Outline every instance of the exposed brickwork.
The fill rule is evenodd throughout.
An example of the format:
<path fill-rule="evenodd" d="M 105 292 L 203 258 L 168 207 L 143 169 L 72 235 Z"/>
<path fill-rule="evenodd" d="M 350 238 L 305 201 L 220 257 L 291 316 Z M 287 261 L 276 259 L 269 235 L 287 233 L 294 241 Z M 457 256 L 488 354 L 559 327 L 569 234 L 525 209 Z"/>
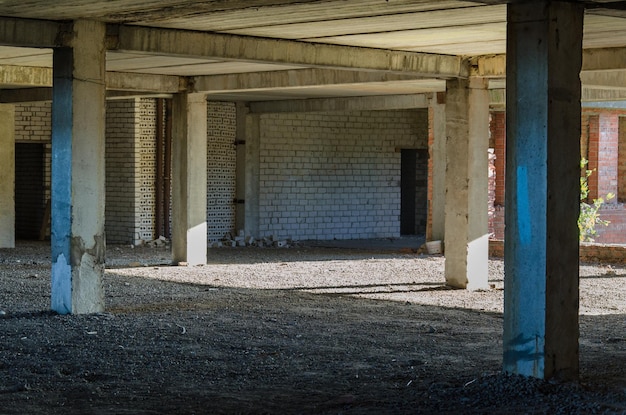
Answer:
<path fill-rule="evenodd" d="M 19 104 L 15 106 L 15 142 L 36 142 L 44 144 L 44 196 L 46 200 L 50 198 L 51 166 L 51 103 L 47 102 L 42 102 L 38 103 Z"/>
<path fill-rule="evenodd" d="M 617 179 L 618 183 L 617 196 L 617 202 L 623 203 L 626 202 L 626 117 L 619 117 L 618 138 L 618 156 Z"/>
<path fill-rule="evenodd" d="M 505 177 L 506 155 L 506 116 L 505 112 L 491 112 L 490 133 L 494 148 L 495 159 L 494 163 L 495 167 L 495 195 L 494 206 L 504 206 L 505 200 Z"/>
<path fill-rule="evenodd" d="M 149 241 L 159 236 L 154 234 L 155 208 L 156 142 L 156 101 L 152 99 L 113 100 L 107 103 L 106 134 L 106 210 L 105 208 L 107 241 L 111 243 L 129 243 L 138 244 L 144 241 Z"/>
<path fill-rule="evenodd" d="M 580 262 L 597 262 L 613 264 L 622 264 L 626 263 L 626 246 L 617 244 L 585 243 L 581 243 L 579 250 L 579 258 Z M 489 256 L 493 258 L 504 258 L 504 241 L 500 240 L 489 240 Z"/>
<path fill-rule="evenodd" d="M 433 192 L 433 188 L 432 184 L 433 180 L 433 162 L 432 149 L 434 145 L 434 110 L 430 106 L 428 109 L 428 130 L 427 143 L 429 151 L 429 154 L 427 166 L 427 199 L 429 207 L 432 205 Z M 427 210 L 426 239 L 428 241 L 432 240 L 432 210 L 429 208 Z"/>
<path fill-rule="evenodd" d="M 150 241 L 160 236 L 155 234 L 156 189 L 156 100 L 152 99 L 138 99 L 135 104 L 138 108 L 139 123 L 136 126 L 135 133 L 139 154 L 137 155 L 140 168 L 139 175 L 139 186 L 137 197 L 139 201 L 139 209 L 136 209 L 135 223 L 139 226 L 138 238 L 135 243 L 140 242 L 137 240 Z"/>
<path fill-rule="evenodd" d="M 613 192 L 618 196 L 607 203 L 600 212 L 601 218 L 611 222 L 608 227 L 598 226 L 596 242 L 606 244 L 626 244 L 626 206 L 623 202 L 626 197 L 626 124 L 624 120 L 626 110 L 616 109 L 585 109 L 582 114 L 581 121 L 581 155 L 589 160 L 588 169 L 595 170 L 588 180 L 590 191 L 590 201 L 599 195 L 605 197 L 608 192 Z M 504 206 L 496 206 L 494 213 L 489 222 L 489 230 L 493 239 L 504 239 Z M 492 112 L 492 122 L 491 131 L 494 135 L 494 124 L 497 116 Z M 496 167 L 496 175 L 503 177 L 505 172 Z M 498 137 L 496 134 L 496 147 Z"/>
<path fill-rule="evenodd" d="M 106 187 L 105 226 L 108 243 L 132 243 L 139 239 L 139 231 L 135 224 L 136 206 L 135 189 L 140 186 L 137 180 L 138 174 L 135 129 L 139 121 L 135 100 L 125 100 L 107 102 L 106 127 Z"/>
<path fill-rule="evenodd" d="M 594 238 L 595 242 L 605 244 L 613 244 L 626 243 L 626 206 L 622 203 L 609 203 L 611 204 L 606 204 L 600 209 L 599 213 L 602 220 L 607 220 L 611 223 L 607 226 L 596 226 L 597 236 Z"/>
<path fill-rule="evenodd" d="M 616 114 L 603 112 L 598 115 L 591 116 L 589 122 L 589 167 L 594 170 L 594 174 L 588 179 L 593 183 L 590 187 L 590 197 L 594 199 L 600 197 L 605 198 L 608 193 L 617 194 L 618 139 L 618 117 Z M 606 203 L 614 203 L 614 199 Z"/>
<path fill-rule="evenodd" d="M 588 159 L 587 169 L 592 171 L 596 174 L 592 174 L 587 180 L 589 191 L 589 200 L 592 200 L 598 197 L 598 176 L 597 172 L 598 166 L 598 155 L 600 142 L 599 135 L 599 115 L 589 115 L 587 123 L 588 127 L 588 134 L 587 161 Z"/>
<path fill-rule="evenodd" d="M 399 148 L 427 149 L 428 117 L 426 110 L 370 111 L 335 113 L 286 114 L 269 114 L 261 116 L 260 160 L 260 236 L 274 235 L 281 238 L 310 239 L 347 239 L 400 236 L 400 155 Z"/>
<path fill-rule="evenodd" d="M 207 192 L 207 218 L 208 240 L 215 241 L 222 239 L 226 233 L 234 233 L 236 214 L 234 201 L 236 194 L 236 150 L 235 146 L 236 134 L 236 107 L 234 103 L 220 102 L 208 102 L 207 147 L 208 151 L 207 174 L 208 187 Z"/>
<path fill-rule="evenodd" d="M 45 208 L 45 203 L 50 199 L 51 191 L 50 185 L 51 179 L 51 103 L 47 102 L 20 104 L 15 106 L 15 139 L 16 143 L 41 143 L 43 146 L 43 183 L 30 183 L 31 186 L 43 187 L 43 199 L 41 202 Z M 16 212 L 20 212 L 23 209 L 30 209 L 26 206 L 20 206 L 19 199 L 16 199 Z M 46 231 L 46 237 L 50 234 L 49 225 Z M 43 220 L 43 215 L 40 216 L 39 221 Z M 16 178 L 16 184 L 19 179 Z"/>

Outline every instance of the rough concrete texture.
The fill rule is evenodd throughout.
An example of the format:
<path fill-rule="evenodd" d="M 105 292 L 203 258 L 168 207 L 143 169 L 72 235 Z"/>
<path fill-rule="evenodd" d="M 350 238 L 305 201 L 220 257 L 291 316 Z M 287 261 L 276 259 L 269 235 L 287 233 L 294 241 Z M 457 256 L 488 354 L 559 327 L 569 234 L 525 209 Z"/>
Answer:
<path fill-rule="evenodd" d="M 488 153 L 489 101 L 486 85 L 482 79 L 474 80 L 458 80 L 448 81 L 448 94 L 446 106 L 446 121 L 447 131 L 446 154 L 447 159 L 446 176 L 445 232 L 446 260 L 446 281 L 450 286 L 458 288 L 483 289 L 488 287 L 488 272 L 487 268 L 488 248 L 488 226 L 486 209 L 488 197 Z"/>
<path fill-rule="evenodd" d="M 11 248 L 15 246 L 15 211 L 14 202 L 15 198 L 14 194 L 15 182 L 15 150 L 14 139 L 15 135 L 14 120 L 14 105 L 0 105 L 0 147 L 2 150 L 0 153 L 0 248 Z"/>

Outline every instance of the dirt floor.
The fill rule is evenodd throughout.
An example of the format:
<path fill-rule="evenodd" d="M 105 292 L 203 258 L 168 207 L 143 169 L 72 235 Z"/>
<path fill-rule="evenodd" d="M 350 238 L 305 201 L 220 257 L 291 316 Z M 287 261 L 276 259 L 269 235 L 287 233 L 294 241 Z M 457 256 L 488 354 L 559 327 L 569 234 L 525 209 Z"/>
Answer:
<path fill-rule="evenodd" d="M 0 249 L 0 414 L 532 414 L 626 414 L 626 268 L 606 265 L 581 265 L 581 382 L 562 384 L 504 375 L 501 371 L 502 338 L 503 262 L 490 260 L 491 291 L 476 292 L 446 289 L 443 279 L 443 257 L 420 255 L 405 250 L 328 248 L 305 246 L 287 248 L 222 248 L 209 250 L 209 265 L 198 267 L 170 266 L 168 249 L 108 246 L 105 284 L 107 312 L 102 314 L 60 316 L 49 312 L 50 246 L 40 243 L 20 243 L 17 250 Z"/>

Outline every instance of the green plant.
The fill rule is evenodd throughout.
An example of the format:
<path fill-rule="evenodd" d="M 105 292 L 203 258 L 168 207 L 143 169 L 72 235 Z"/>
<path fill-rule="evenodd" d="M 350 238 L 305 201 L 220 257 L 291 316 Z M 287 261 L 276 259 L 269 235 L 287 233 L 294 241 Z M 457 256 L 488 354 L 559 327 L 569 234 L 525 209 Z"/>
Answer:
<path fill-rule="evenodd" d="M 593 203 L 590 204 L 586 202 L 589 194 L 588 179 L 594 171 L 586 168 L 589 161 L 582 157 L 580 164 L 581 169 L 585 168 L 585 174 L 580 177 L 580 212 L 578 220 L 579 236 L 579 240 L 585 242 L 593 242 L 594 238 L 597 233 L 596 226 L 601 225 L 606 226 L 611 222 L 600 218 L 599 210 L 604 203 L 605 199 L 601 197 L 593 200 Z M 606 196 L 606 202 L 616 196 L 609 192 Z"/>

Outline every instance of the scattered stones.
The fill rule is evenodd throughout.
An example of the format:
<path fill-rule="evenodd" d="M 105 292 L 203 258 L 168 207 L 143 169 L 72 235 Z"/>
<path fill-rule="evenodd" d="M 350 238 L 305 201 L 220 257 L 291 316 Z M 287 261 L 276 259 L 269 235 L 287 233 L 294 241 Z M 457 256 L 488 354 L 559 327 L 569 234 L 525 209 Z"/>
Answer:
<path fill-rule="evenodd" d="M 170 241 L 166 238 L 164 236 L 160 236 L 160 237 L 151 241 L 145 242 L 144 245 L 149 247 L 156 248 L 164 248 L 169 247 L 170 243 Z"/>
<path fill-rule="evenodd" d="M 258 239 L 250 235 L 245 235 L 245 231 L 240 230 L 237 236 L 233 236 L 231 233 L 227 233 L 221 240 L 209 244 L 209 248 L 236 247 L 258 247 L 262 248 L 266 247 L 287 248 L 295 246 L 295 242 L 290 239 L 279 239 L 274 236 L 266 237 Z"/>

